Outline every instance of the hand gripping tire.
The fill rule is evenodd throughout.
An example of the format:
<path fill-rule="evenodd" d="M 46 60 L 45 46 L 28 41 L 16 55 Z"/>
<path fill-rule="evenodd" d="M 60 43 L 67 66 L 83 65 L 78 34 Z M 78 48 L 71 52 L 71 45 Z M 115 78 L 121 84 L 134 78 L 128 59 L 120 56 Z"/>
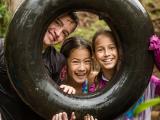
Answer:
<path fill-rule="evenodd" d="M 74 111 L 82 117 L 86 112 L 96 116 L 100 120 L 112 119 L 124 112 L 135 103 L 142 94 L 147 86 L 153 69 L 153 61 L 151 55 L 148 51 L 149 38 L 153 33 L 153 28 L 148 15 L 138 0 L 68 0 L 70 1 L 62 0 L 26 0 L 17 11 L 12 20 L 9 29 L 6 39 L 6 47 L 5 51 L 9 74 L 13 85 L 18 93 L 25 103 L 29 105 L 34 111 L 38 113 L 46 119 L 50 118 L 54 114 L 61 111 L 65 111 L 69 112 Z M 115 84 L 107 88 L 103 91 L 98 92 L 94 94 L 83 97 L 81 96 L 68 96 L 63 94 L 58 90 L 58 86 L 53 82 L 46 72 L 41 58 L 42 40 L 47 27 L 51 21 L 61 14 L 67 11 L 73 11 L 86 10 L 98 14 L 106 21 L 107 21 L 114 32 L 119 37 L 123 50 L 123 60 L 119 72 L 114 77 Z"/>

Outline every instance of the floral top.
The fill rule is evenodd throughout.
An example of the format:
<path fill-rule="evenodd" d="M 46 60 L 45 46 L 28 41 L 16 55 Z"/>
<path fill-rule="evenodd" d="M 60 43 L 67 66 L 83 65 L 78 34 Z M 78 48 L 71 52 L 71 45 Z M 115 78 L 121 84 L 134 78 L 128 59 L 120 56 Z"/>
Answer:
<path fill-rule="evenodd" d="M 107 79 L 102 75 L 100 80 L 98 82 L 98 88 L 97 89 L 104 89 L 108 83 L 110 81 Z M 90 85 L 89 89 L 89 93 L 94 93 L 96 90 L 97 85 L 95 84 L 97 83 L 94 83 Z"/>

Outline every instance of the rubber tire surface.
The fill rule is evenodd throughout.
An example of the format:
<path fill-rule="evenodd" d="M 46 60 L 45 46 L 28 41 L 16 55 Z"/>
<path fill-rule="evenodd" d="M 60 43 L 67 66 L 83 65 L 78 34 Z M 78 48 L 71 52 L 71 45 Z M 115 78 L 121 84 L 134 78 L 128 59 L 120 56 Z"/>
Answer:
<path fill-rule="evenodd" d="M 5 49 L 9 75 L 12 83 L 22 100 L 34 110 L 42 116 L 47 119 L 51 118 L 53 114 L 61 111 L 65 111 L 69 112 L 74 111 L 79 114 L 78 118 L 83 116 L 86 112 L 96 116 L 100 120 L 112 119 L 126 111 L 129 107 L 135 103 L 142 94 L 147 86 L 152 73 L 153 65 L 152 55 L 148 51 L 149 38 L 153 33 L 153 27 L 148 15 L 140 3 L 136 0 L 72 0 L 67 1 L 65 0 L 26 0 L 17 11 L 11 22 L 6 39 L 6 49 Z M 68 11 L 73 11 L 85 10 L 96 13 L 109 23 L 110 26 L 114 32 L 119 38 L 123 49 L 123 61 L 119 71 L 112 80 L 117 82 L 112 86 L 107 88 L 103 91 L 98 92 L 95 94 L 82 97 L 68 96 L 63 94 L 59 91 L 58 87 L 51 79 L 48 75 L 43 64 L 41 55 L 42 45 L 42 40 L 48 25 L 54 19 L 61 14 Z"/>

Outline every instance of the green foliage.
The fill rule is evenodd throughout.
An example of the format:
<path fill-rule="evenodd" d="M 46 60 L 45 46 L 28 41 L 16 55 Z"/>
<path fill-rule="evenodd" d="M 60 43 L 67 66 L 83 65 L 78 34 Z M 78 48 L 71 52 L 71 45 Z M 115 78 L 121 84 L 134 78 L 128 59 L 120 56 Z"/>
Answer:
<path fill-rule="evenodd" d="M 96 31 L 100 30 L 98 29 L 106 28 L 107 27 L 106 23 L 102 20 L 98 20 L 93 23 L 88 27 L 78 27 L 75 32 L 70 35 L 73 36 L 79 36 L 87 40 L 91 41 L 92 38 Z"/>
<path fill-rule="evenodd" d="M 159 20 L 160 12 L 160 1 L 158 0 L 142 0 L 142 3 L 143 5 L 146 9 L 150 16 L 152 20 L 154 20 L 158 18 Z"/>
<path fill-rule="evenodd" d="M 54 45 L 54 46 L 57 52 L 60 52 L 61 46 L 61 44 L 58 44 Z"/>
<path fill-rule="evenodd" d="M 7 10 L 7 8 L 5 4 L 3 3 L 5 2 L 0 1 L 0 37 L 4 37 L 6 33 L 7 29 L 10 19 L 10 14 Z"/>
<path fill-rule="evenodd" d="M 77 27 L 76 30 L 68 37 L 74 36 L 78 36 L 84 38 L 86 40 L 91 41 L 93 36 L 95 33 L 97 31 L 104 28 L 106 29 L 110 29 L 109 28 L 103 20 L 96 20 L 96 21 L 92 23 L 89 27 Z M 62 44 L 58 44 L 53 47 L 55 47 L 57 51 L 60 51 L 61 45 Z"/>
<path fill-rule="evenodd" d="M 135 117 L 145 110 L 150 107 L 156 106 L 156 105 L 160 104 L 160 97 L 146 101 L 138 106 L 134 111 L 134 115 Z"/>

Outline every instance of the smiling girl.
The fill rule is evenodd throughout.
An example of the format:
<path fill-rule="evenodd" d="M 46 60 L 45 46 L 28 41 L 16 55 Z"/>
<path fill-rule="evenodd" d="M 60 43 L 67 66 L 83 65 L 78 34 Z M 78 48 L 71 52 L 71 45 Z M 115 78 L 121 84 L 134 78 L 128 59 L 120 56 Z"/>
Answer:
<path fill-rule="evenodd" d="M 91 67 L 91 63 L 92 51 L 91 47 L 89 43 L 83 39 L 78 37 L 73 37 L 66 39 L 62 46 L 60 52 L 65 56 L 66 60 L 66 66 L 62 69 L 61 73 L 60 78 L 62 81 L 62 85 L 61 83 L 60 87 L 63 91 L 64 92 L 68 94 L 79 94 L 88 93 L 88 84 L 87 80 L 89 73 L 90 75 Z M 64 113 L 59 113 L 55 115 L 54 115 L 52 120 L 68 120 L 68 118 L 67 113 L 63 112 Z M 84 120 L 98 120 L 95 118 L 91 115 L 88 114 L 84 116 Z M 74 111 L 71 115 L 71 119 L 69 120 L 75 120 L 76 118 Z"/>
<path fill-rule="evenodd" d="M 92 52 L 90 44 L 86 41 L 81 38 L 76 37 L 72 37 L 65 40 L 65 41 L 62 46 L 60 51 L 65 57 L 67 62 L 65 68 L 64 66 L 63 71 L 66 71 L 64 76 L 63 79 L 63 84 L 59 87 L 64 90 L 62 91 L 69 94 L 78 94 L 87 93 L 88 91 L 83 90 L 84 83 L 86 88 L 88 86 L 87 83 L 88 80 L 87 80 L 89 73 L 90 75 L 91 67 L 91 60 Z M 65 69 L 67 70 L 64 70 Z M 72 86 L 74 87 L 71 87 Z"/>
<path fill-rule="evenodd" d="M 94 82 L 90 87 L 89 92 L 93 93 L 94 92 L 99 89 L 101 89 L 105 88 L 107 84 L 112 77 L 115 73 L 117 70 L 117 65 L 119 57 L 118 49 L 117 48 L 117 44 L 113 36 L 111 31 L 103 30 L 99 31 L 94 35 L 92 42 L 92 47 L 94 55 L 94 56 L 96 60 L 99 64 L 101 69 L 97 77 L 95 78 Z"/>
<path fill-rule="evenodd" d="M 103 88 L 107 87 L 107 83 L 112 79 L 113 75 L 117 72 L 120 61 L 119 61 L 121 57 L 120 58 L 119 49 L 117 43 L 111 31 L 102 30 L 102 31 L 97 32 L 93 38 L 92 43 L 93 50 L 94 56 L 101 68 L 101 69 L 98 75 L 95 80 L 95 81 L 91 86 L 89 90 L 89 92 L 93 93 L 94 92 L 99 89 L 105 89 Z M 136 118 L 134 118 L 133 113 L 133 112 L 138 105 L 144 101 L 145 101 L 160 95 L 159 89 L 160 87 L 160 80 L 156 76 L 152 75 L 148 86 L 144 92 L 144 93 L 137 102 L 136 104 L 131 107 L 128 111 L 116 119 L 114 120 L 151 120 L 151 108 L 147 109 Z"/>

